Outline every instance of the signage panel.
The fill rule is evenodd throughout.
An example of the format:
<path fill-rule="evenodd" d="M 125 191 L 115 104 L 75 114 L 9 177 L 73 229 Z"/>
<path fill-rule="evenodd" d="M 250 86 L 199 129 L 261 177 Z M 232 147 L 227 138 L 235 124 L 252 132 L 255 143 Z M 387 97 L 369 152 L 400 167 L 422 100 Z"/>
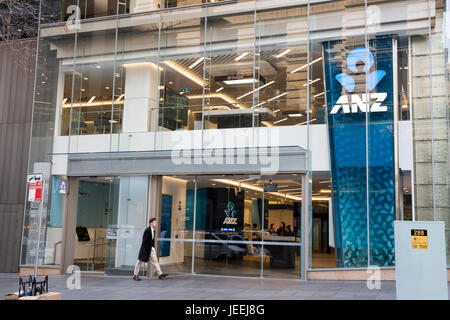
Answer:
<path fill-rule="evenodd" d="M 366 42 L 361 38 L 324 42 L 324 69 L 326 89 L 326 102 L 330 149 L 334 217 L 335 221 L 337 267 L 367 267 L 369 256 L 371 265 L 390 266 L 394 265 L 394 239 L 393 222 L 395 218 L 395 182 L 394 159 L 393 101 L 393 45 L 391 36 L 382 36 Z"/>

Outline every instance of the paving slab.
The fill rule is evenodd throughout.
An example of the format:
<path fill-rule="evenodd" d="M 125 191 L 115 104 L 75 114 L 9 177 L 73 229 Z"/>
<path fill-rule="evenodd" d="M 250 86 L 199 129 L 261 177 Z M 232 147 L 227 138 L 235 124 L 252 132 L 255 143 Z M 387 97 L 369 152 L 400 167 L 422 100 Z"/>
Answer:
<path fill-rule="evenodd" d="M 139 282 L 133 281 L 131 277 L 95 275 L 81 275 L 81 289 L 70 290 L 66 287 L 67 275 L 49 275 L 49 283 L 50 291 L 62 292 L 62 299 L 99 300 L 122 300 L 126 299 L 135 300 L 246 300 L 286 300 L 290 299 L 301 300 L 316 299 L 320 300 L 353 299 L 388 300 L 395 299 L 395 282 L 382 282 L 380 290 L 368 290 L 365 281 L 305 281 L 297 280 L 220 277 L 185 274 L 171 275 L 164 280 L 142 277 L 143 280 Z M 5 294 L 18 290 L 19 274 L 0 274 L 0 290 L 1 298 Z"/>

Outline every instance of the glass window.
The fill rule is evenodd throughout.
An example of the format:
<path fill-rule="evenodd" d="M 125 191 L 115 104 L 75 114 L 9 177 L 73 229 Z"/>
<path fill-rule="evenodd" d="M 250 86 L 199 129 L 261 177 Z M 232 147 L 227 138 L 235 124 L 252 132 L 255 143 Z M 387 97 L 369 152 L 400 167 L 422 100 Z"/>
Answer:
<path fill-rule="evenodd" d="M 255 87 L 254 94 L 255 126 L 280 126 L 303 125 L 307 124 L 307 96 L 308 84 L 320 91 L 322 74 L 319 69 L 313 81 L 308 80 L 313 78 L 308 73 L 307 35 L 308 29 L 307 17 L 308 5 L 297 6 L 286 10 L 276 10 L 257 12 L 256 17 L 256 44 L 255 75 L 259 81 Z"/>

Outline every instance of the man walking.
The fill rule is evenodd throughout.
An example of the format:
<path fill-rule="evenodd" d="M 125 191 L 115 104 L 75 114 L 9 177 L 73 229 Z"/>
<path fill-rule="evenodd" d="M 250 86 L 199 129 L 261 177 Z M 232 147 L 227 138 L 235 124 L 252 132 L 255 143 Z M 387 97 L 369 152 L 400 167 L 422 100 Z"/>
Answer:
<path fill-rule="evenodd" d="M 133 280 L 140 281 L 139 272 L 141 264 L 148 262 L 150 260 L 155 270 L 156 275 L 161 279 L 165 278 L 168 274 L 162 272 L 156 255 L 156 251 L 154 247 L 155 231 L 157 223 L 156 218 L 152 217 L 149 221 L 150 226 L 145 230 L 143 235 L 143 239 L 139 253 L 138 259 L 136 263 L 133 278 Z"/>

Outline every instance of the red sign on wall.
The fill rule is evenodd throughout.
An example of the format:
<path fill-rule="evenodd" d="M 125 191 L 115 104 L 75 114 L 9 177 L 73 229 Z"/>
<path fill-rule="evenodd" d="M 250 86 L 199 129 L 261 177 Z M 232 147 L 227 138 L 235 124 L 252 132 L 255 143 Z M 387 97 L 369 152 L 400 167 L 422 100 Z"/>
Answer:
<path fill-rule="evenodd" d="M 42 191 L 43 181 L 42 174 L 37 174 L 33 175 L 28 175 L 28 179 L 27 180 L 29 185 L 28 194 L 28 201 L 41 201 L 42 199 Z"/>

